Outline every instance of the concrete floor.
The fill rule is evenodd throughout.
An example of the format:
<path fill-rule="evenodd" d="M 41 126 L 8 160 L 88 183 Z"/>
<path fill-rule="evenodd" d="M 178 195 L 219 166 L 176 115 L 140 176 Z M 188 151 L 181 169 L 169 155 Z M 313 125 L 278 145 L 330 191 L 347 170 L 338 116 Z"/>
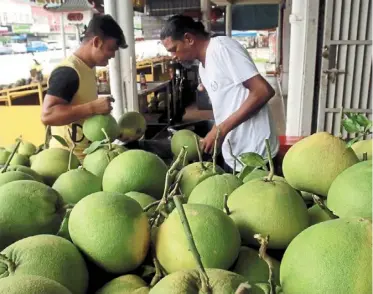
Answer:
<path fill-rule="evenodd" d="M 277 136 L 285 135 L 286 122 L 285 121 L 285 111 L 284 102 L 281 96 L 279 91 L 276 77 L 272 76 L 267 76 L 263 75 L 269 83 L 275 89 L 276 93 L 274 97 L 269 101 L 269 106 L 272 116 L 272 117 L 275 122 L 277 129 Z M 213 119 L 213 112 L 210 110 L 199 110 L 195 103 L 186 108 L 186 113 L 183 118 L 183 122 L 188 122 L 192 121 L 201 120 Z"/>

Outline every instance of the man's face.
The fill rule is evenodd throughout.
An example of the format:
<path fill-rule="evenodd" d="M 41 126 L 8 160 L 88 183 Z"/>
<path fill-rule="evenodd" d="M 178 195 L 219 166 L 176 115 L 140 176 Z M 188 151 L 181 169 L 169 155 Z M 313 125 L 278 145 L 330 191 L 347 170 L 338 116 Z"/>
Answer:
<path fill-rule="evenodd" d="M 115 53 L 118 49 L 118 47 L 116 39 L 110 38 L 102 39 L 96 36 L 93 40 L 93 44 L 92 55 L 95 62 L 97 66 L 106 66 L 108 63 L 109 59 L 113 58 L 115 57 Z"/>
<path fill-rule="evenodd" d="M 195 42 L 194 38 L 188 34 L 186 34 L 186 36 L 181 40 L 174 40 L 170 37 L 167 38 L 163 40 L 162 41 L 163 46 L 165 47 L 167 51 L 171 53 L 172 57 L 177 61 L 183 64 L 184 63 L 188 63 L 188 61 L 193 61 L 196 59 L 196 55 Z"/>

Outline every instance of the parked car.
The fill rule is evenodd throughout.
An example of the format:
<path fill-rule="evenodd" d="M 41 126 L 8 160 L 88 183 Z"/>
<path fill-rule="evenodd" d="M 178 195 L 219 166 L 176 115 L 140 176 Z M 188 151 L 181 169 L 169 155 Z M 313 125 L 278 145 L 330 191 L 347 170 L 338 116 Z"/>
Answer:
<path fill-rule="evenodd" d="M 5 45 L 0 45 L 0 55 L 5 55 L 12 54 L 13 52 L 11 45 L 7 44 L 3 44 Z"/>
<path fill-rule="evenodd" d="M 27 44 L 27 51 L 28 53 L 37 52 L 43 52 L 48 51 L 48 47 L 46 43 L 41 41 L 31 41 L 31 42 Z"/>
<path fill-rule="evenodd" d="M 13 53 L 27 53 L 27 50 L 26 43 L 11 43 L 10 45 L 12 49 Z"/>
<path fill-rule="evenodd" d="M 51 41 L 47 41 L 47 45 L 49 50 L 60 50 L 62 49 L 62 45 L 61 42 L 52 40 Z"/>

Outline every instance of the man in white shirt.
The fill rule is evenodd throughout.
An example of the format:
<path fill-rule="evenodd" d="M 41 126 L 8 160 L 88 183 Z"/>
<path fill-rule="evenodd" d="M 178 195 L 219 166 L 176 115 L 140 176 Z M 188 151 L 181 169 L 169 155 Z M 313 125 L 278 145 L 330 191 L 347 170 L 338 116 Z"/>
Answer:
<path fill-rule="evenodd" d="M 232 169 L 234 165 L 234 160 L 230 154 L 228 139 L 232 146 L 233 153 L 236 157 L 246 152 L 255 152 L 266 158 L 265 139 L 269 139 L 273 158 L 278 153 L 279 144 L 276 132 L 267 103 L 275 94 L 274 90 L 259 73 L 253 61 L 246 50 L 237 41 L 225 36 L 210 38 L 201 22 L 195 22 L 191 17 L 177 15 L 170 18 L 166 23 L 161 33 L 161 40 L 166 49 L 180 62 L 186 66 L 195 60 L 200 60 L 199 73 L 203 85 L 206 89 L 211 100 L 215 121 L 215 125 L 201 142 L 204 152 L 211 153 L 213 149 L 218 127 L 220 131 L 219 142 L 222 146 L 223 156 L 226 164 Z M 237 164 L 236 170 L 241 171 L 241 166 Z"/>

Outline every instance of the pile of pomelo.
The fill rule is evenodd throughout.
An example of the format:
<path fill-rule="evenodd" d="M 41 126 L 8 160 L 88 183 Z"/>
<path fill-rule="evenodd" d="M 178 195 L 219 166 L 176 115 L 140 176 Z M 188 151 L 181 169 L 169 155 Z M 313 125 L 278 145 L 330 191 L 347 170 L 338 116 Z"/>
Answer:
<path fill-rule="evenodd" d="M 203 161 L 198 146 L 199 137 L 191 131 L 181 131 L 170 141 L 174 157 L 170 167 L 157 155 L 143 150 L 129 149 L 112 143 L 124 131 L 124 136 L 143 136 L 146 128 L 140 114 L 132 113 L 118 123 L 111 117 L 100 116 L 89 119 L 83 129 L 92 140 L 91 146 L 85 150 L 85 158 L 81 163 L 73 152 L 73 146 L 49 149 L 47 144 L 37 147 L 18 138 L 14 144 L 0 149 L 0 293 L 31 293 L 82 294 L 86 293 L 117 294 L 121 293 L 180 294 L 209 293 L 230 294 L 241 293 L 330 294 L 334 293 L 359 294 L 372 293 L 372 159 L 359 153 L 371 153 L 371 141 L 360 141 L 358 149 L 348 148 L 346 142 L 323 131 L 303 139 L 290 148 L 284 158 L 282 168 L 284 175 L 276 175 L 272 160 L 262 159 L 251 153 L 238 156 L 237 163 L 240 173 L 229 174 L 216 164 L 216 160 Z M 126 121 L 135 121 L 130 128 L 126 127 Z M 314 199 L 314 205 L 309 205 L 309 199 Z M 266 140 L 268 155 L 271 148 Z"/>

